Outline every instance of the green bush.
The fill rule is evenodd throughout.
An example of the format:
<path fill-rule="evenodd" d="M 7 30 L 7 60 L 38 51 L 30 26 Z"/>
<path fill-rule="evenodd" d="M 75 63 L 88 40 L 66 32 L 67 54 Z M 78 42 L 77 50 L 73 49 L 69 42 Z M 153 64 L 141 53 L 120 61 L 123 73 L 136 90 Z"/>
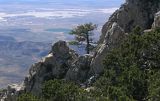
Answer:
<path fill-rule="evenodd" d="M 81 98 L 84 99 L 84 96 L 87 96 L 83 94 L 86 92 L 75 84 L 71 82 L 67 82 L 62 80 L 51 80 L 46 82 L 45 82 L 42 88 L 43 95 L 45 99 L 50 99 L 48 100 L 52 99 L 54 101 L 80 101 Z"/>
<path fill-rule="evenodd" d="M 104 61 L 105 71 L 104 73 L 95 84 L 96 90 L 95 95 L 98 96 L 102 96 L 106 97 L 112 101 L 131 101 L 133 100 L 138 101 L 142 101 L 148 99 L 150 99 L 150 101 L 159 101 L 154 99 L 160 99 L 160 89 L 158 85 L 159 85 L 160 69 L 160 34 L 159 30 L 155 30 L 147 33 L 142 33 L 142 31 L 138 28 L 136 28 L 120 46 L 119 48 L 114 49 L 109 52 Z"/>
<path fill-rule="evenodd" d="M 29 93 L 27 93 L 20 95 L 17 99 L 17 101 L 41 101 L 38 99 L 39 98 Z"/>

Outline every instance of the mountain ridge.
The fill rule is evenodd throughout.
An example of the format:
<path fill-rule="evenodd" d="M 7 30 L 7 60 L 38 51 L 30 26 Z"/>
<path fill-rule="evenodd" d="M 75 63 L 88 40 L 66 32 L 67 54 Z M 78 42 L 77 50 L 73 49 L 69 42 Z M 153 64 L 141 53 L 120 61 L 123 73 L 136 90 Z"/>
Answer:
<path fill-rule="evenodd" d="M 9 93 L 5 95 L 6 99 L 8 99 L 8 101 L 15 101 L 12 99 L 14 99 L 18 96 L 19 92 L 29 92 L 36 95 L 40 96 L 42 92 L 41 87 L 43 82 L 47 80 L 54 79 L 64 79 L 69 81 L 73 81 L 80 85 L 87 86 L 94 79 L 92 78 L 96 79 L 99 75 L 100 76 L 104 69 L 103 66 L 103 60 L 108 52 L 112 49 L 120 45 L 122 39 L 123 39 L 131 32 L 134 27 L 139 26 L 144 30 L 153 28 L 151 26 L 158 27 L 160 26 L 157 23 L 159 19 L 154 15 L 160 16 L 160 15 L 156 14 L 160 9 L 160 1 L 158 0 L 157 1 L 157 2 L 149 0 L 141 0 L 143 1 L 135 0 L 126 0 L 126 3 L 121 6 L 119 10 L 118 10 L 112 15 L 107 23 L 106 22 L 102 29 L 102 34 L 94 56 L 90 55 L 79 56 L 74 50 L 69 49 L 66 42 L 62 41 L 56 42 L 52 47 L 50 54 L 43 59 L 39 62 L 34 64 L 29 70 L 29 74 L 25 79 L 22 85 L 20 90 L 16 87 L 11 85 L 8 90 L 15 90 L 14 94 Z"/>

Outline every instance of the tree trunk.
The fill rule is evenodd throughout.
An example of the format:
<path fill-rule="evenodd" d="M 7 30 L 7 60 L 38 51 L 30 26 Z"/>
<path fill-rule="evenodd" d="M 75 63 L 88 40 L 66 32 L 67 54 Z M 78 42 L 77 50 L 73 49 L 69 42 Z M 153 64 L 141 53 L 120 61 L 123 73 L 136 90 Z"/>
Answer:
<path fill-rule="evenodd" d="M 89 45 L 90 47 L 89 39 L 89 35 L 90 34 L 86 33 L 86 42 L 87 40 L 86 50 L 88 55 L 90 52 Z"/>

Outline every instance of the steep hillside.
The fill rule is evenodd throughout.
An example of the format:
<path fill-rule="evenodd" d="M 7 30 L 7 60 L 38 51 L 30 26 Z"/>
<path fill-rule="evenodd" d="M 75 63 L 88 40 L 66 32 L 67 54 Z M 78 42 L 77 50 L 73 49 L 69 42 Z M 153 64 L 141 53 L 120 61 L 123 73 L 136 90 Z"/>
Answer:
<path fill-rule="evenodd" d="M 149 29 L 151 28 L 154 21 L 155 12 L 156 14 L 160 9 L 160 0 L 126 0 L 126 3 L 121 6 L 120 9 L 113 13 L 108 22 L 106 22 L 102 29 L 102 33 L 96 53 L 95 57 L 92 62 L 91 65 L 92 68 L 91 73 L 98 74 L 102 72 L 103 71 L 103 67 L 102 63 L 106 53 L 112 48 L 116 47 L 127 34 L 128 33 L 132 31 L 134 27 L 139 26 L 144 30 L 145 29 Z"/>
<path fill-rule="evenodd" d="M 150 90 L 150 87 L 156 89 L 153 85 L 150 84 L 153 79 L 152 76 L 159 76 L 159 74 L 155 72 L 155 68 L 159 69 L 159 54 L 159 30 L 155 30 L 156 27 L 160 27 L 159 25 L 160 14 L 156 12 L 160 11 L 160 0 L 126 0 L 126 3 L 121 6 L 110 18 L 108 22 L 103 26 L 102 30 L 102 34 L 94 56 L 88 55 L 80 56 L 73 50 L 69 48 L 66 42 L 60 41 L 54 44 L 49 54 L 45 57 L 39 62 L 34 64 L 29 71 L 29 75 L 25 79 L 22 85 L 10 85 L 8 88 L 8 92 L 1 95 L 9 100 L 6 101 L 15 101 L 15 99 L 20 93 L 25 92 L 30 93 L 37 96 L 43 96 L 43 85 L 46 81 L 58 79 L 66 81 L 71 81 L 78 85 L 81 88 L 87 88 L 92 86 L 94 87 L 86 91 L 94 90 L 91 94 L 87 95 L 81 92 L 83 96 L 85 95 L 87 99 L 92 97 L 94 98 L 86 101 L 137 101 L 159 101 L 157 100 L 153 100 L 154 98 L 159 99 L 159 98 L 154 97 L 154 91 Z M 57 85 L 63 86 L 61 85 L 61 81 L 50 81 L 56 83 L 52 85 L 57 87 Z M 55 89 L 49 88 L 51 91 L 46 87 L 46 91 L 54 94 Z M 130 35 L 129 35 L 135 26 L 140 26 Z M 150 70 L 153 74 L 155 73 L 157 75 L 150 75 Z M 63 95 L 64 91 L 60 88 L 63 92 L 58 92 Z M 65 93 L 69 93 L 68 97 L 70 97 L 71 93 L 67 92 Z M 67 87 L 73 88 L 69 84 Z M 52 100 L 55 96 L 50 96 Z M 159 83 L 155 82 L 156 86 Z M 136 77 L 133 75 L 139 75 Z M 48 84 L 53 84 L 49 82 Z M 94 81 L 96 83 L 93 85 Z M 76 98 L 71 98 L 72 100 Z M 152 44 L 157 43 L 154 45 Z"/>

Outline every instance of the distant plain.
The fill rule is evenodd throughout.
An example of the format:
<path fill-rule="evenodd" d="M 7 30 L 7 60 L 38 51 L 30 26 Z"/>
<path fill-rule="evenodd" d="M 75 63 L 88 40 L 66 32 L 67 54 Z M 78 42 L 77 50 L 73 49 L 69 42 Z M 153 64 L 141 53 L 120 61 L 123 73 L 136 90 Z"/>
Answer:
<path fill-rule="evenodd" d="M 124 1 L 122 0 L 0 0 L 0 87 L 5 87 L 6 84 L 15 83 L 22 81 L 27 74 L 29 68 L 33 63 L 38 61 L 41 58 L 47 54 L 50 49 L 51 44 L 59 40 L 64 40 L 68 41 L 73 39 L 74 37 L 68 34 L 69 31 L 77 25 L 89 22 L 95 23 L 99 26 L 95 34 L 94 39 L 97 40 L 99 38 L 101 31 L 100 31 L 103 24 L 107 21 L 109 17 L 115 10 L 119 8 Z"/>

